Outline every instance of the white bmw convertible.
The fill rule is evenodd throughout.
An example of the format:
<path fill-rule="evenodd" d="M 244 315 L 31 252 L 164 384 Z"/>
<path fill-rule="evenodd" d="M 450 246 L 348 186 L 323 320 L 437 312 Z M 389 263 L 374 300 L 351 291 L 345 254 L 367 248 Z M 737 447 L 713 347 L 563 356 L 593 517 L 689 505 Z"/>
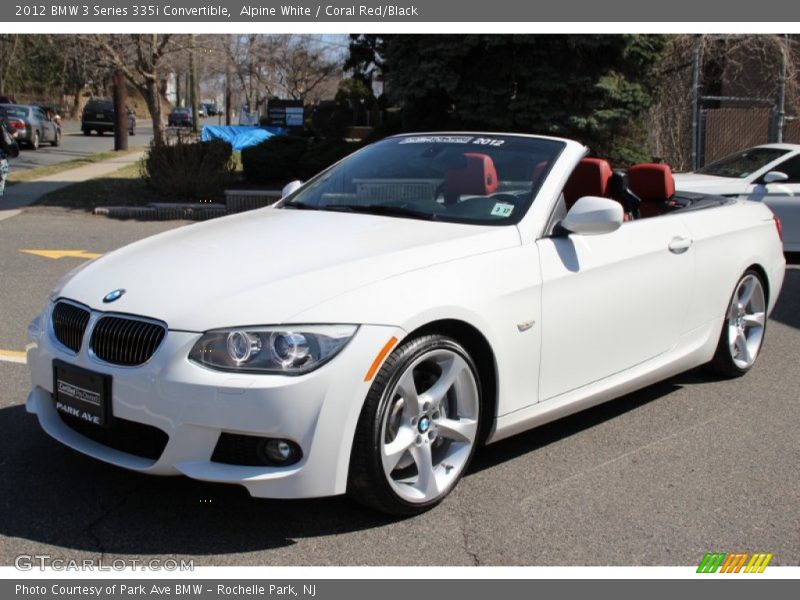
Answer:
<path fill-rule="evenodd" d="M 455 133 L 396 136 L 366 147 L 288 193 L 276 206 L 182 228 L 137 242 L 87 264 L 58 283 L 42 313 L 30 324 L 28 360 L 33 385 L 26 405 L 50 436 L 87 455 L 134 471 L 243 485 L 255 497 L 300 498 L 347 493 L 368 506 L 399 515 L 416 514 L 442 501 L 462 477 L 476 448 L 608 400 L 707 362 L 725 376 L 742 375 L 755 363 L 785 274 L 779 223 L 763 204 L 713 196 L 675 195 L 672 175 L 665 165 L 643 164 L 615 174 L 605 160 L 586 158 L 587 148 L 571 140 L 525 135 Z"/>

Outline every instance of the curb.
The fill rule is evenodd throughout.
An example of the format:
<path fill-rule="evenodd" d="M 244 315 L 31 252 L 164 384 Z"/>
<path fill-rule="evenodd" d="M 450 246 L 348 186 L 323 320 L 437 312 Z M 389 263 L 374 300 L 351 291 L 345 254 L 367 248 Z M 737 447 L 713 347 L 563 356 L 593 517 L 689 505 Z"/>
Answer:
<path fill-rule="evenodd" d="M 280 199 L 281 195 L 280 191 L 266 190 L 225 190 L 226 203 L 152 203 L 142 206 L 97 207 L 93 211 L 94 215 L 118 219 L 157 220 L 184 220 L 201 221 L 261 208 L 272 205 Z"/>
<path fill-rule="evenodd" d="M 158 220 L 182 220 L 201 221 L 221 217 L 228 214 L 225 205 L 219 204 L 200 205 L 187 204 L 185 205 L 174 205 L 162 206 L 150 205 L 139 207 L 122 206 L 118 207 L 98 207 L 93 210 L 94 215 L 117 219 Z"/>

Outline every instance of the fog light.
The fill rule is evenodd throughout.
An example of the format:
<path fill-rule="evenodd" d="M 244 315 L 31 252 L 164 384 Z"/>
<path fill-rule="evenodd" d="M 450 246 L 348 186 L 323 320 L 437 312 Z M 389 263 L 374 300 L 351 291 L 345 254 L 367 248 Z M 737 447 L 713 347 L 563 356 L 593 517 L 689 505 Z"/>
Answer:
<path fill-rule="evenodd" d="M 295 450 L 292 443 L 285 440 L 277 439 L 271 439 L 265 442 L 265 452 L 268 459 L 272 462 L 279 464 L 290 462 L 294 458 Z"/>

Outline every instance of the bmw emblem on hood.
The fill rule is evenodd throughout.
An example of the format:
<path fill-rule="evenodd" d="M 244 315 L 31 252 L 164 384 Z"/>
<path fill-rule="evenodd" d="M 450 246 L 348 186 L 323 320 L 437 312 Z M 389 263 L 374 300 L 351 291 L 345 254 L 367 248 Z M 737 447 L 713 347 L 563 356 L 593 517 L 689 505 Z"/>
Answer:
<path fill-rule="evenodd" d="M 115 301 L 119 299 L 126 291 L 125 289 L 117 289 L 108 293 L 103 299 L 103 303 L 110 303 Z"/>

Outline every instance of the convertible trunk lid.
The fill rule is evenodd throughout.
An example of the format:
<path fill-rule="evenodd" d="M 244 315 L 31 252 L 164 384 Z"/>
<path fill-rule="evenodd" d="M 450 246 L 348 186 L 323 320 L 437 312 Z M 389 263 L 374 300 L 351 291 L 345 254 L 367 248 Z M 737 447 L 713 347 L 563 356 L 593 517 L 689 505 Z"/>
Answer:
<path fill-rule="evenodd" d="M 200 331 L 229 326 L 281 323 L 307 309 L 346 292 L 398 274 L 473 255 L 520 244 L 516 226 L 495 227 L 436 222 L 360 214 L 268 208 L 212 221 L 191 225 L 142 240 L 97 259 L 69 280 L 58 294 L 97 309 L 147 316 L 163 320 L 173 329 Z M 125 293 L 113 303 L 103 303 L 103 298 L 114 289 L 125 289 Z"/>

